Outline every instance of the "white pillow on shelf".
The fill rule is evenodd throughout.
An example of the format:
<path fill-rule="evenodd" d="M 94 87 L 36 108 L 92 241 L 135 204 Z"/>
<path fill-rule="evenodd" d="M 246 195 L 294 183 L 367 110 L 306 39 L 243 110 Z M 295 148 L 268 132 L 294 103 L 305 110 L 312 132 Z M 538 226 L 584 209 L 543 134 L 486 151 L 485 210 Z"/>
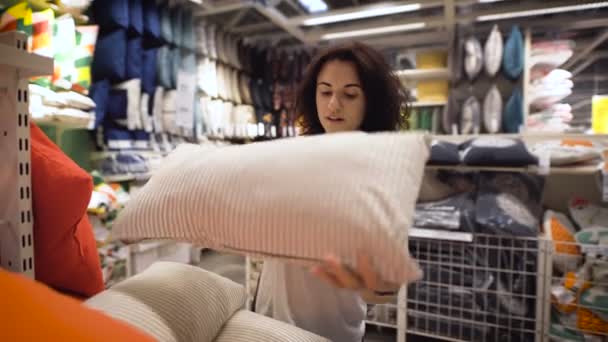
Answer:
<path fill-rule="evenodd" d="M 132 198 L 113 225 L 113 238 L 130 241 L 145 239 L 171 239 L 191 242 L 200 246 L 254 256 L 278 258 L 305 265 L 312 265 L 332 254 L 354 268 L 359 253 L 368 253 L 384 280 L 400 284 L 417 280 L 421 276 L 418 266 L 410 257 L 408 247 L 408 230 L 412 223 L 415 206 L 429 153 L 429 142 L 424 134 L 404 133 L 375 133 L 350 132 L 296 138 L 219 148 L 186 144 L 179 147 L 168 156 L 161 167 L 144 187 Z"/>

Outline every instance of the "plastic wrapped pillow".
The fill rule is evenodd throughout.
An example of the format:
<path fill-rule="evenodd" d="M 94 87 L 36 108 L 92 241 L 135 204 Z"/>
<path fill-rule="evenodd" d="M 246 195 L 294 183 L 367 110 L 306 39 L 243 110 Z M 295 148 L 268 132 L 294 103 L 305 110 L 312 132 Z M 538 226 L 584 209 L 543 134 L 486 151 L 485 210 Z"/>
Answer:
<path fill-rule="evenodd" d="M 420 270 L 409 254 L 407 243 L 407 230 L 411 226 L 417 197 L 428 153 L 426 135 L 407 133 L 377 133 L 349 132 L 336 134 L 301 137 L 227 147 L 181 145 L 165 159 L 161 167 L 144 187 L 130 200 L 113 225 L 113 238 L 129 241 L 164 238 L 188 241 L 211 248 L 255 256 L 275 258 L 302 265 L 315 265 L 329 254 L 335 255 L 351 267 L 355 267 L 357 251 L 366 250 L 372 256 L 382 279 L 392 283 L 405 284 L 421 278 Z M 372 177 L 380 171 L 387 177 Z M 273 173 L 267 173 L 268 165 L 273 165 Z M 244 188 L 251 196 L 242 196 Z"/>
<path fill-rule="evenodd" d="M 460 146 L 462 153 L 462 160 L 464 164 L 474 166 L 519 167 L 523 166 L 534 165 L 538 163 L 538 159 L 532 154 L 528 150 L 526 146 L 520 139 L 516 139 L 495 137 L 484 137 L 472 139 L 464 143 Z"/>
<path fill-rule="evenodd" d="M 520 130 L 520 128 L 523 124 L 523 101 L 521 88 L 517 87 L 513 92 L 506 105 L 505 106 L 503 118 L 503 129 L 504 133 L 518 133 Z"/>
<path fill-rule="evenodd" d="M 530 211 L 528 207 L 515 196 L 508 193 L 501 193 L 490 191 L 480 191 L 476 203 L 476 221 L 485 234 L 527 237 L 537 237 L 539 230 L 539 219 Z"/>
<path fill-rule="evenodd" d="M 505 44 L 503 59 L 503 70 L 506 76 L 512 79 L 518 79 L 522 72 L 524 67 L 524 45 L 522 33 L 517 25 L 514 25 L 508 38 Z"/>
<path fill-rule="evenodd" d="M 554 267 L 564 274 L 568 272 L 576 272 L 578 269 L 582 260 L 581 251 L 575 240 L 576 229 L 566 215 L 550 210 L 546 210 L 544 217 L 544 227 L 545 231 L 550 231 L 552 240 L 555 242 L 555 253 L 553 256 L 553 263 Z"/>
<path fill-rule="evenodd" d="M 465 71 L 467 75 L 470 80 L 474 79 L 480 72 L 483 66 L 483 53 L 481 45 L 478 40 L 474 37 L 469 37 L 465 42 L 464 48 L 466 53 L 465 60 Z"/>
<path fill-rule="evenodd" d="M 102 31 L 109 32 L 118 29 L 125 29 L 129 28 L 130 19 L 129 8 L 129 0 L 106 0 L 100 1 L 98 0 L 93 2 L 92 6 L 93 12 L 96 22 L 100 27 Z"/>
<path fill-rule="evenodd" d="M 110 33 L 100 36 L 97 42 L 93 64 L 93 76 L 95 80 L 107 79 L 114 82 L 118 82 L 123 81 L 126 77 L 127 42 L 127 34 L 126 30 L 117 30 Z"/>
<path fill-rule="evenodd" d="M 497 74 L 500 69 L 502 63 L 503 45 L 503 40 L 502 35 L 498 27 L 498 25 L 494 25 L 490 34 L 485 44 L 484 49 L 484 55 L 485 67 L 487 74 L 493 77 Z"/>
<path fill-rule="evenodd" d="M 434 140 L 431 144 L 431 152 L 429 160 L 429 165 L 456 165 L 460 164 L 459 146 L 456 144 L 443 141 Z"/>
<path fill-rule="evenodd" d="M 560 142 L 547 142 L 534 145 L 531 149 L 531 152 L 539 158 L 544 155 L 548 155 L 550 160 L 550 164 L 556 166 L 571 165 L 590 161 L 601 158 L 601 153 L 598 148 L 587 146 L 570 146 L 564 145 Z"/>
<path fill-rule="evenodd" d="M 498 133 L 502 126 L 502 114 L 503 110 L 502 105 L 502 97 L 496 85 L 492 85 L 492 86 L 486 95 L 483 106 L 483 121 L 485 129 L 489 133 Z"/>

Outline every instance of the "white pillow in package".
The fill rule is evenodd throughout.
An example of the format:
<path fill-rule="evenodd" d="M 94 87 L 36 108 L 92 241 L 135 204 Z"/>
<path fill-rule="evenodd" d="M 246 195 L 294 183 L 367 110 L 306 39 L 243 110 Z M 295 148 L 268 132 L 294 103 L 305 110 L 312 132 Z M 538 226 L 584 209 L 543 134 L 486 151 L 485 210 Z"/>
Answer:
<path fill-rule="evenodd" d="M 417 280 L 421 275 L 417 264 L 411 259 L 408 248 L 408 230 L 412 223 L 415 206 L 429 152 L 429 143 L 425 135 L 410 133 L 374 133 L 350 132 L 296 138 L 218 148 L 193 145 L 182 145 L 169 155 L 147 184 L 132 197 L 113 225 L 113 238 L 131 241 L 146 239 L 171 239 L 191 242 L 200 246 L 259 257 L 278 258 L 307 266 L 334 255 L 351 267 L 355 267 L 358 253 L 367 253 L 385 281 L 401 284 Z"/>

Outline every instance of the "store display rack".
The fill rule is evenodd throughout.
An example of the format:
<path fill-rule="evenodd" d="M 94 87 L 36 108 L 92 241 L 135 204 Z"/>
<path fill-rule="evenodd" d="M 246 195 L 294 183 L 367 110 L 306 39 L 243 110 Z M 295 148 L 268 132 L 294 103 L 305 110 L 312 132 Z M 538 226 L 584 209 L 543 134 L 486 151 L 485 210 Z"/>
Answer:
<path fill-rule="evenodd" d="M 0 33 L 0 154 L 3 158 L 4 171 L 0 175 L 0 191 L 3 195 L 0 201 L 0 267 L 23 274 L 28 277 L 35 278 L 34 251 L 31 173 L 28 81 L 28 77 L 49 75 L 53 73 L 53 59 L 27 53 L 27 35 L 18 32 Z"/>

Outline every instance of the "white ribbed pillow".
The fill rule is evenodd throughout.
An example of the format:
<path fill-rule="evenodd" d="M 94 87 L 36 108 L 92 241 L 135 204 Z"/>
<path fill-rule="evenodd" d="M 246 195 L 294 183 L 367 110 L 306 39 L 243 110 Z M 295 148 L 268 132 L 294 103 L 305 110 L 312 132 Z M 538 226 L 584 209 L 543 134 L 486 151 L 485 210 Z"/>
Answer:
<path fill-rule="evenodd" d="M 386 281 L 401 283 L 417 280 L 420 271 L 408 253 L 407 237 L 429 152 L 427 139 L 423 134 L 350 132 L 297 138 L 219 148 L 183 144 L 173 152 L 150 180 L 131 200 L 113 225 L 114 238 L 123 240 L 156 239 L 171 239 L 188 241 L 218 250 L 226 250 L 259 257 L 276 257 L 306 264 L 319 261 L 332 253 L 353 267 L 358 253 L 367 252 Z"/>

